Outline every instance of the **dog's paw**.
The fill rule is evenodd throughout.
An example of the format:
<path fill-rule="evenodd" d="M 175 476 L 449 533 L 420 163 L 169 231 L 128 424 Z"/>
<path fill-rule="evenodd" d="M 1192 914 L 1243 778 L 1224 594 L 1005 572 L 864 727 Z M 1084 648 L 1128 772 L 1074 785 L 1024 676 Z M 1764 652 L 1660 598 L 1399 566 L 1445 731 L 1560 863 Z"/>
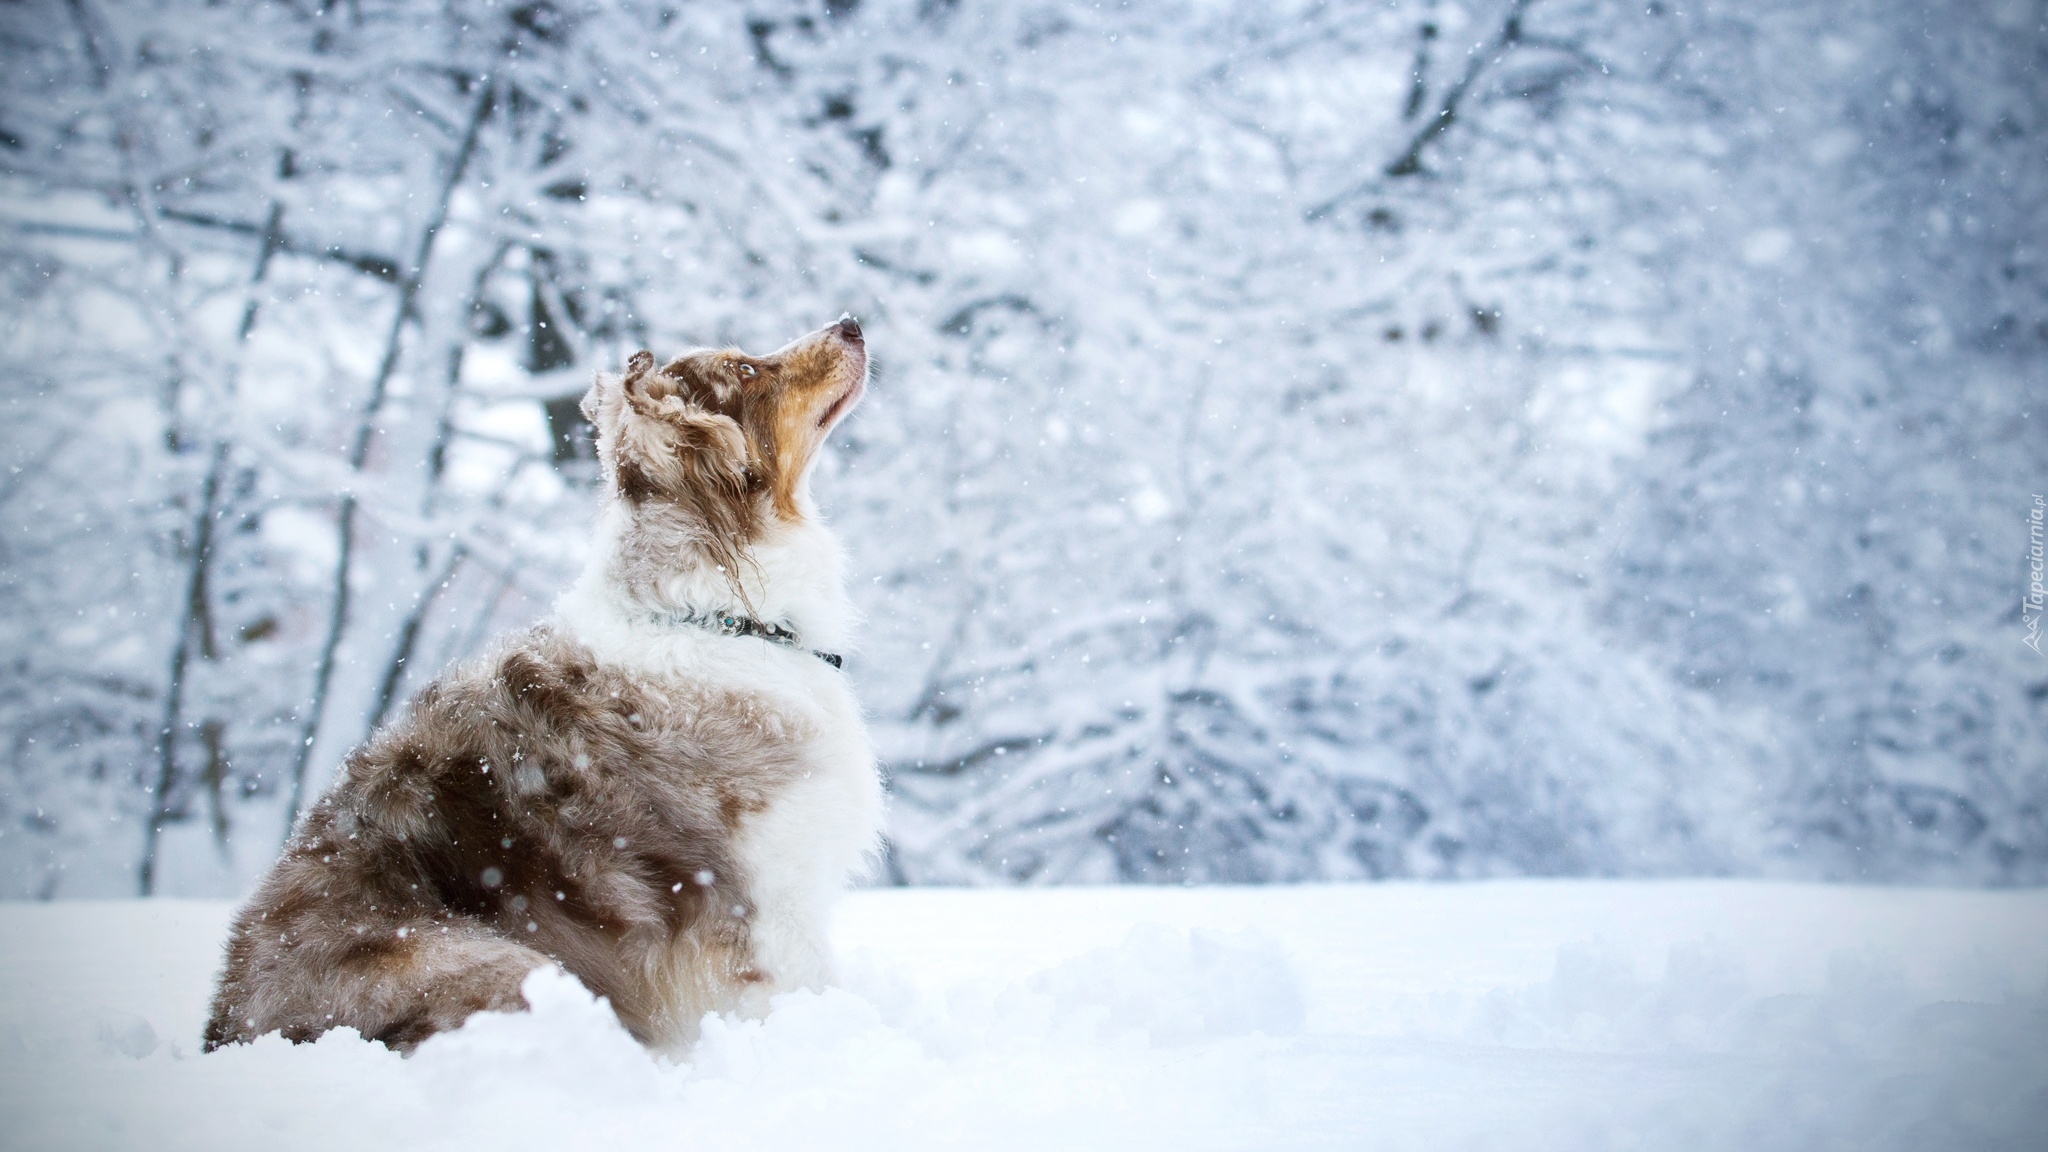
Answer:
<path fill-rule="evenodd" d="M 520 989 L 525 977 L 536 968 L 552 963 L 545 955 L 516 944 L 476 941 L 467 941 L 458 957 L 440 958 L 433 977 L 399 998 L 399 1014 L 368 1036 L 396 1050 L 409 1052 L 430 1035 L 459 1027 L 477 1012 L 522 1012 L 531 1009 Z"/>

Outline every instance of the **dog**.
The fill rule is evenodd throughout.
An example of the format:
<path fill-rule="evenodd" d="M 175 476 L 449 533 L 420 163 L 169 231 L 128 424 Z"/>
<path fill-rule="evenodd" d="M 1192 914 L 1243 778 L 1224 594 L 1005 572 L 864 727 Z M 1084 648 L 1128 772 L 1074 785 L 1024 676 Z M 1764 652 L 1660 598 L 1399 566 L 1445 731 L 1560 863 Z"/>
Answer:
<path fill-rule="evenodd" d="M 772 995 L 831 981 L 826 915 L 838 895 L 874 862 L 884 804 L 873 751 L 839 655 L 857 619 L 843 585 L 841 551 L 811 501 L 807 475 L 822 443 L 865 394 L 868 358 L 860 327 L 850 316 L 765 356 L 700 349 L 657 368 L 651 352 L 636 352 L 621 377 L 599 373 L 581 408 L 594 427 L 604 491 L 591 563 L 545 621 L 443 674 L 347 759 L 334 786 L 308 813 L 232 927 L 204 1041 L 207 1050 L 277 1032 L 298 1043 L 343 1025 L 402 1052 L 482 1011 L 522 1011 L 521 981 L 538 966 L 559 965 L 607 1000 L 626 1029 L 651 1048 L 681 1051 L 707 1011 L 762 1016 Z"/>

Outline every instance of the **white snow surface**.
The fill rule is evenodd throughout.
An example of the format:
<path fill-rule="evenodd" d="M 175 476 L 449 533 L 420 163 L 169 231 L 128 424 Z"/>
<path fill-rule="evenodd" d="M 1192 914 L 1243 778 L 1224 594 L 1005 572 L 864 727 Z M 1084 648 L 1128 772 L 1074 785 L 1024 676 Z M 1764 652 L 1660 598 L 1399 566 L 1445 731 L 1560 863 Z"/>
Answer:
<path fill-rule="evenodd" d="M 1854 888 L 1747 882 L 1507 882 L 1457 885 L 862 891 L 846 900 L 835 927 L 844 986 L 781 998 L 765 1022 L 712 1020 L 685 1063 L 650 1057 L 576 981 L 549 970 L 528 979 L 531 1014 L 480 1016 L 404 1059 L 345 1030 L 297 1048 L 278 1038 L 202 1056 L 197 1042 L 230 908 L 221 902 L 0 904 L 0 1146 L 12 1149 L 466 1148 L 1033 1149 L 1573 1149 L 2038 1148 L 2048 1123 L 2048 892 Z"/>

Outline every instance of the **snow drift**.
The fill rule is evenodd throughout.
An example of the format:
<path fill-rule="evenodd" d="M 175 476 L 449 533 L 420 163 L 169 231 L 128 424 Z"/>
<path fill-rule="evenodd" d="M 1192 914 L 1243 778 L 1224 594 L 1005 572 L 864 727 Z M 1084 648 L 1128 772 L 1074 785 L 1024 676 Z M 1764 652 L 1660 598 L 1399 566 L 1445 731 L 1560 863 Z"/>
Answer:
<path fill-rule="evenodd" d="M 1849 889 L 1749 883 L 1502 882 L 1465 886 L 865 891 L 849 899 L 838 927 L 845 986 L 783 998 L 766 1021 L 713 1020 L 686 1064 L 651 1059 L 575 981 L 548 971 L 529 978 L 530 1015 L 481 1016 L 406 1060 L 344 1032 L 298 1048 L 277 1038 L 201 1057 L 196 1042 L 228 908 L 214 902 L 0 905 L 0 1143 L 21 1149 L 348 1148 L 395 1142 L 417 1148 L 1118 1148 L 1960 1148 L 2029 1146 L 2048 1121 L 2048 893 Z"/>

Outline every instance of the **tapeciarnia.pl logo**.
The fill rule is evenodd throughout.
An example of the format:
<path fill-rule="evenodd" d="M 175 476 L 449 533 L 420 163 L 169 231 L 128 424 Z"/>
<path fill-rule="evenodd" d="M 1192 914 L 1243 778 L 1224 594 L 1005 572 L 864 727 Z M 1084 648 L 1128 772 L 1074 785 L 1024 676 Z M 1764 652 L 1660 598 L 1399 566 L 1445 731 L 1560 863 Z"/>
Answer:
<path fill-rule="evenodd" d="M 2030 512 L 2030 584 L 2022 605 L 2022 616 L 2028 631 L 2022 642 L 2038 654 L 2043 654 L 2041 630 L 2044 608 L 2048 608 L 2048 588 L 2044 588 L 2044 511 L 2048 511 L 2043 495 L 2035 494 Z"/>

